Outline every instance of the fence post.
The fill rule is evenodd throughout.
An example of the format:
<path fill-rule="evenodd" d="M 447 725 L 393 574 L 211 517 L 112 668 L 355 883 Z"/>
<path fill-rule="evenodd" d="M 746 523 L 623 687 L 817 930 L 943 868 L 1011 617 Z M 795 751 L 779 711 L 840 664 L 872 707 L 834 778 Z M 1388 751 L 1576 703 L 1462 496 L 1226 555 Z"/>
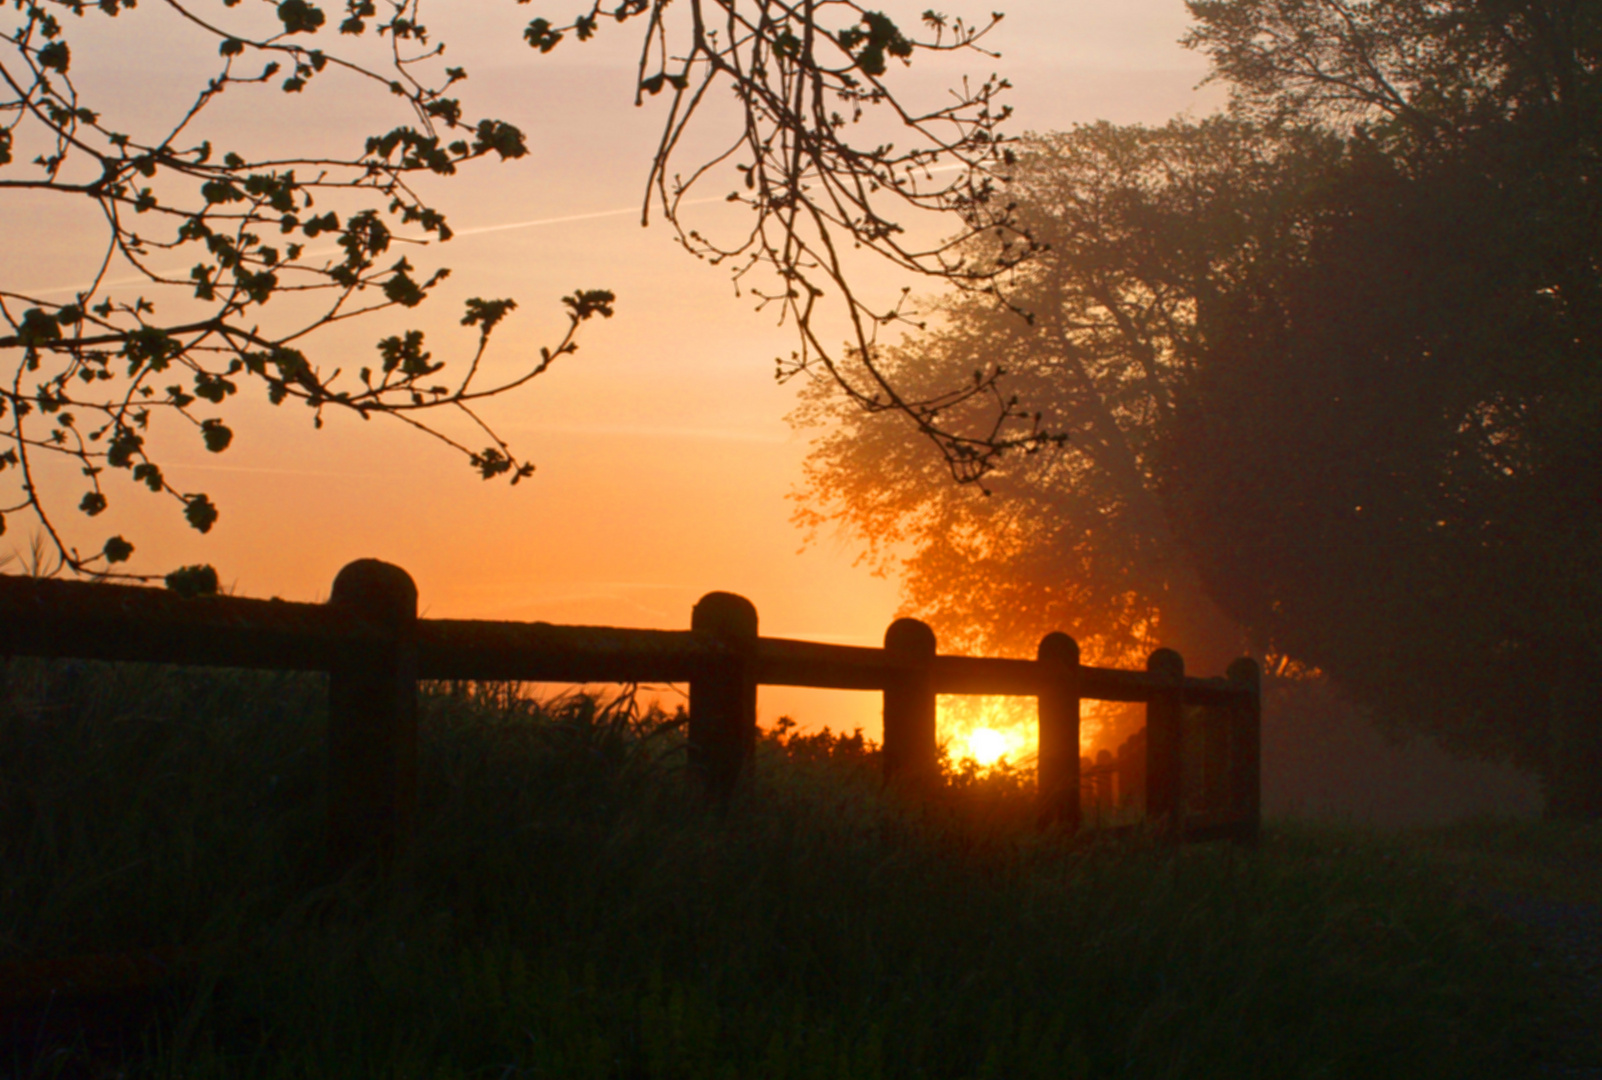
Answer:
<path fill-rule="evenodd" d="M 1254 660 L 1244 657 L 1231 662 L 1226 672 L 1228 680 L 1247 691 L 1243 701 L 1232 710 L 1231 739 L 1230 801 L 1232 809 L 1242 820 L 1242 839 L 1250 843 L 1258 842 L 1261 826 L 1261 682 L 1259 666 Z"/>
<path fill-rule="evenodd" d="M 884 650 L 907 665 L 895 673 L 883 693 L 883 764 L 886 779 L 919 784 L 937 778 L 939 769 L 939 754 L 936 723 L 936 695 L 933 687 L 931 665 L 936 652 L 936 636 L 927 624 L 911 618 L 900 618 L 891 624 L 884 636 Z"/>
<path fill-rule="evenodd" d="M 1097 752 L 1094 761 L 1095 776 L 1094 803 L 1098 824 L 1105 824 L 1112 811 L 1116 808 L 1115 779 L 1117 768 L 1113 752 L 1105 747 Z"/>
<path fill-rule="evenodd" d="M 1116 765 L 1118 773 L 1118 802 L 1120 807 L 1128 807 L 1144 813 L 1145 795 L 1146 737 L 1145 729 L 1141 729 L 1130 736 L 1119 746 L 1116 756 Z"/>
<path fill-rule="evenodd" d="M 335 872 L 346 871 L 370 855 L 386 860 L 409 842 L 415 823 L 417 760 L 416 628 L 417 590 L 404 569 L 372 558 L 348 563 L 335 578 L 329 602 L 382 630 L 386 638 L 377 648 L 353 647 L 333 658 L 330 670 L 327 748 L 327 820 L 330 865 Z"/>
<path fill-rule="evenodd" d="M 1182 657 L 1172 649 L 1160 648 L 1149 655 L 1147 672 L 1160 678 L 1164 685 L 1152 691 L 1147 703 L 1146 776 L 1146 818 L 1157 830 L 1177 840 L 1182 837 L 1182 772 L 1181 763 L 1184 667 Z"/>
<path fill-rule="evenodd" d="M 1038 722 L 1038 750 L 1037 783 L 1042 821 L 1061 823 L 1069 832 L 1077 832 L 1081 823 L 1080 769 L 1080 742 L 1079 647 L 1071 636 L 1054 631 L 1042 639 L 1037 650 L 1037 660 L 1043 668 L 1044 682 L 1037 700 Z"/>
<path fill-rule="evenodd" d="M 1235 711 L 1233 707 L 1208 705 L 1200 708 L 1198 718 L 1200 785 L 1194 804 L 1207 816 L 1210 823 L 1216 823 L 1221 812 L 1229 812 L 1232 806 L 1231 733 L 1234 726 Z"/>
<path fill-rule="evenodd" d="M 731 649 L 733 654 L 708 666 L 702 675 L 690 679 L 690 715 L 687 752 L 690 770 L 699 776 L 708 794 L 717 802 L 725 805 L 733 794 L 741 770 L 754 752 L 756 733 L 756 689 L 752 660 L 758 635 L 758 613 L 750 600 L 729 592 L 711 592 L 702 597 L 692 609 L 691 628 L 717 638 Z"/>

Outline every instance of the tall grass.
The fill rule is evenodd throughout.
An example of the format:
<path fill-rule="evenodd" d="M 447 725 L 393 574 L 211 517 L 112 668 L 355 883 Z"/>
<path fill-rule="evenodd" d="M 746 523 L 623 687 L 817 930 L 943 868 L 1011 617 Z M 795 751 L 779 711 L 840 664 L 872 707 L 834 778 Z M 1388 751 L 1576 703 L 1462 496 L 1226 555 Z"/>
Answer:
<path fill-rule="evenodd" d="M 1038 831 L 1017 778 L 968 776 L 931 805 L 911 806 L 880 789 L 869 746 L 848 739 L 769 734 L 746 785 L 725 813 L 706 805 L 684 773 L 681 736 L 673 718 L 586 696 L 538 704 L 496 688 L 432 687 L 422 702 L 421 832 L 412 853 L 386 874 L 322 879 L 319 787 L 324 688 L 318 678 L 11 661 L 0 719 L 0 960 L 183 942 L 199 945 L 202 971 L 116 1063 L 129 1075 L 188 1077 L 1168 1077 L 1525 1076 L 1545 1052 L 1557 986 L 1522 947 L 1386 842 L 1351 831 L 1273 830 L 1255 852 L 1219 845 L 1167 851 L 1136 838 L 1107 843 Z M 82 1065 L 90 1050 L 42 1055 L 32 1046 L 0 1064 L 21 1077 Z"/>

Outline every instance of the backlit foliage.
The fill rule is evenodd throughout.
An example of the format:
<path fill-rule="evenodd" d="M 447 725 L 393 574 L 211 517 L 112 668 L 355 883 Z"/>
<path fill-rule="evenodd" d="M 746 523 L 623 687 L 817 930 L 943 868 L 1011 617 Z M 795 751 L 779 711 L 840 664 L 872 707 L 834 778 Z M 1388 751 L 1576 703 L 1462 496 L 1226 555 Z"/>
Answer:
<path fill-rule="evenodd" d="M 1221 667 L 1240 644 L 1211 604 L 1169 522 L 1158 490 L 1154 452 L 1159 432 L 1173 415 L 1175 390 L 1195 366 L 1197 287 L 1218 287 L 1238 273 L 1238 257 L 1225 239 L 1213 240 L 1184 217 L 1189 192 L 1233 187 L 1238 199 L 1215 210 L 1221 226 L 1246 219 L 1254 180 L 1272 176 L 1271 148 L 1252 142 L 1229 120 L 1148 129 L 1094 125 L 1024 141 L 1009 189 L 1020 223 L 1048 249 L 1008 278 L 1008 296 L 1030 319 L 983 296 L 954 296 L 943 301 L 929 329 L 881 352 L 880 366 L 909 385 L 935 385 L 980 370 L 1005 370 L 1010 387 L 1041 410 L 1041 426 L 1070 436 L 1061 452 L 1006 457 L 984 480 L 985 492 L 947 484 L 940 464 L 893 419 L 852 413 L 823 392 L 808 395 L 792 421 L 819 432 L 797 496 L 796 522 L 814 531 L 836 526 L 863 544 L 868 562 L 901 572 L 910 608 L 962 648 L 1030 656 L 1044 632 L 1060 628 L 1078 638 L 1087 662 L 1140 666 L 1151 648 L 1167 643 Z M 981 259 L 989 238 L 970 240 Z"/>

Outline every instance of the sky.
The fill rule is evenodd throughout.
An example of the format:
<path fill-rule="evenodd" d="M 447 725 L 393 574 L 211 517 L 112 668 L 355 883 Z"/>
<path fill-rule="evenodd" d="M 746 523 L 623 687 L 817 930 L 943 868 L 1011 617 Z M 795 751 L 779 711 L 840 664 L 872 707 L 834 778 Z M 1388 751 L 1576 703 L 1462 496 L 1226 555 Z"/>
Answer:
<path fill-rule="evenodd" d="M 615 318 L 585 325 L 579 352 L 486 412 L 537 472 L 520 486 L 481 481 L 458 456 L 396 425 L 334 416 L 317 432 L 304 408 L 271 408 L 248 390 L 229 404 L 236 443 L 225 455 L 206 455 L 193 440 L 172 444 L 164 463 L 184 491 L 206 490 L 223 514 L 209 536 L 194 535 L 172 508 L 123 484 L 103 522 L 136 541 L 136 569 L 155 571 L 209 561 L 237 594 L 320 601 L 344 562 L 372 556 L 404 566 L 417 581 L 424 616 L 685 628 L 695 599 L 712 590 L 738 591 L 755 602 L 764 635 L 875 645 L 902 608 L 897 582 L 872 575 L 838 536 L 807 540 L 790 521 L 806 438 L 786 425 L 795 389 L 774 382 L 773 359 L 794 347 L 792 333 L 735 291 L 725 271 L 689 257 L 661 224 L 641 228 L 638 209 L 662 116 L 658 98 L 636 109 L 632 91 L 637 33 L 631 23 L 540 57 L 520 41 L 520 28 L 537 13 L 559 20 L 564 8 L 482 3 L 437 4 L 425 11 L 450 60 L 471 73 L 462 93 L 470 110 L 515 122 L 528 136 L 528 158 L 471 170 L 432 192 L 458 236 L 413 260 L 454 270 L 438 298 L 407 323 L 425 326 L 437 355 L 466 355 L 474 336 L 453 324 L 467 296 L 515 297 L 520 308 L 498 333 L 491 363 L 509 370 L 563 332 L 559 298 L 577 288 L 611 288 L 618 296 Z M 964 73 L 1000 72 L 1012 82 L 1013 134 L 1099 120 L 1160 123 L 1177 114 L 1212 112 L 1222 92 L 1203 86 L 1204 60 L 1176 44 L 1189 22 L 1181 0 L 1018 0 L 986 43 L 1001 56 L 922 65 L 904 74 L 909 94 L 934 97 Z M 197 39 L 153 2 L 112 22 L 73 28 L 78 83 L 134 123 L 170 113 L 212 65 L 195 63 Z M 96 224 L 59 197 L 9 195 L 0 212 L 0 275 L 22 291 L 69 290 L 87 275 Z M 329 88 L 286 121 L 243 94 L 222 102 L 212 123 L 240 142 L 349 137 L 395 122 L 384 97 Z M 878 728 L 876 695 L 769 689 L 760 696 L 762 722 L 790 712 L 806 727 Z M 395 327 L 370 322 L 333 331 L 316 344 L 321 354 L 367 364 L 375 340 Z M 698 222 L 728 226 L 731 208 L 716 203 L 695 207 Z M 923 5 L 885 5 L 911 24 Z M 989 12 L 951 7 L 946 13 L 980 19 Z M 14 528 L 4 540 L 22 546 L 27 534 Z"/>

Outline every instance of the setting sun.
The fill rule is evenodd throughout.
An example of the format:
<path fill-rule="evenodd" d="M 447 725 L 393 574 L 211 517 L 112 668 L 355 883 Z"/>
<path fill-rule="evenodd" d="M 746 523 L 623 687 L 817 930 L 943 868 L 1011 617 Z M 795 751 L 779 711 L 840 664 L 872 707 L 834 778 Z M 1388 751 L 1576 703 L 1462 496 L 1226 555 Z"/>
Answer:
<path fill-rule="evenodd" d="M 1037 751 L 1037 710 L 1032 698 L 942 695 L 938 701 L 938 735 L 953 763 L 971 760 L 983 769 L 994 768 L 1004 760 L 1014 766 L 1032 763 Z"/>
<path fill-rule="evenodd" d="M 967 756 L 971 756 L 983 767 L 993 766 L 1004 757 L 1008 756 L 1011 740 L 1004 734 L 989 728 L 981 728 L 970 732 L 966 742 Z"/>
<path fill-rule="evenodd" d="M 971 759 L 981 770 L 993 769 L 1004 761 L 1012 767 L 1033 768 L 1038 752 L 1038 713 L 1035 700 L 1027 697 L 969 695 L 942 695 L 938 698 L 937 724 L 938 738 L 953 766 Z M 1087 754 L 1106 742 L 1115 728 L 1116 719 L 1125 707 L 1116 703 L 1085 701 L 1081 715 L 1081 754 Z"/>

